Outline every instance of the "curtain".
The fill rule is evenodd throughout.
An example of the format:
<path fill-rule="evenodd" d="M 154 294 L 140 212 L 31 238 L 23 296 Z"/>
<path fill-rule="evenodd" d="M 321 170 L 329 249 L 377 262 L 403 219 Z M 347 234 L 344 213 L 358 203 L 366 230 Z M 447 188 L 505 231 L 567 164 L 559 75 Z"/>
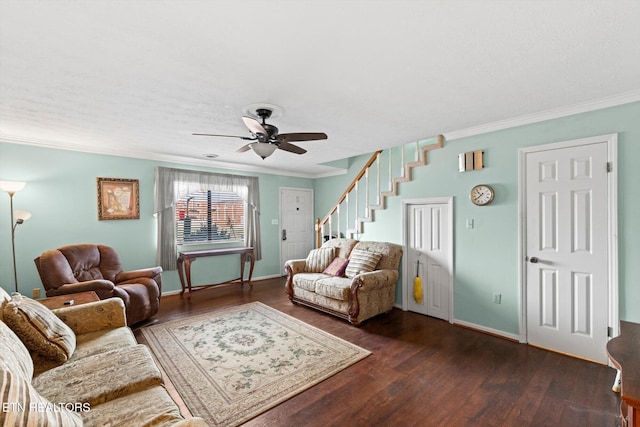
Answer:
<path fill-rule="evenodd" d="M 175 202 L 180 198 L 197 191 L 204 189 L 233 192 L 239 195 L 248 205 L 244 245 L 254 247 L 254 255 L 256 260 L 261 260 L 261 247 L 259 215 L 259 183 L 257 177 L 252 177 L 229 174 L 224 174 L 160 167 L 155 168 L 155 187 L 154 212 L 158 218 L 158 239 L 157 262 L 165 270 L 176 270 L 177 247 L 175 229 Z"/>

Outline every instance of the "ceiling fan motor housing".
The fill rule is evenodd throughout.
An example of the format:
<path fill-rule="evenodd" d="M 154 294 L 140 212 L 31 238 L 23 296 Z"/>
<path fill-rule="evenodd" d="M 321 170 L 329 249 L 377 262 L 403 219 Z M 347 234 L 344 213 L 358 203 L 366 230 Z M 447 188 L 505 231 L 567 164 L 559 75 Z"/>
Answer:
<path fill-rule="evenodd" d="M 275 138 L 278 134 L 278 129 L 276 126 L 268 124 L 265 122 L 272 114 L 272 110 L 264 108 L 256 109 L 256 115 L 262 119 L 262 127 L 266 130 L 267 134 L 265 135 L 260 133 L 256 134 L 259 142 L 268 143 L 272 143 L 277 145 L 277 141 L 275 141 Z"/>
<path fill-rule="evenodd" d="M 271 117 L 272 113 L 272 110 L 264 108 L 260 108 L 256 110 L 256 112 L 257 116 L 263 119 L 263 121 Z"/>
<path fill-rule="evenodd" d="M 267 124 L 263 124 L 263 126 L 267 132 L 267 138 L 268 142 L 276 142 L 272 140 L 278 135 L 278 128 L 272 125 Z"/>

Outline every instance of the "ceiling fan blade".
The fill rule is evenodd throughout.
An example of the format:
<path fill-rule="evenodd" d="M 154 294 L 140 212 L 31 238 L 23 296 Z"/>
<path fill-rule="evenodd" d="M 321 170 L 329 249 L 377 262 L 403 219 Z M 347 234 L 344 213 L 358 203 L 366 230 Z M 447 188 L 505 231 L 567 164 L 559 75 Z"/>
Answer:
<path fill-rule="evenodd" d="M 197 133 L 193 133 L 192 135 L 197 136 L 205 136 L 222 137 L 233 138 L 237 138 L 245 140 L 255 140 L 256 138 L 247 137 L 243 136 L 230 135 L 214 134 Z"/>
<path fill-rule="evenodd" d="M 239 148 L 236 152 L 239 153 L 245 152 L 251 149 L 251 145 L 254 143 L 249 143 Z"/>
<path fill-rule="evenodd" d="M 252 117 L 247 116 L 243 116 L 242 119 L 244 123 L 250 131 L 254 134 L 259 134 L 268 135 L 268 133 L 265 128 L 261 125 L 259 121 Z"/>
<path fill-rule="evenodd" d="M 285 141 L 280 141 L 277 145 L 279 149 L 297 154 L 303 154 L 307 152 L 308 151 L 304 149 L 295 145 L 289 143 Z"/>
<path fill-rule="evenodd" d="M 327 135 L 324 133 L 286 133 L 284 134 L 280 134 L 275 138 L 279 141 L 283 142 L 304 141 L 319 140 L 323 140 L 327 139 Z"/>

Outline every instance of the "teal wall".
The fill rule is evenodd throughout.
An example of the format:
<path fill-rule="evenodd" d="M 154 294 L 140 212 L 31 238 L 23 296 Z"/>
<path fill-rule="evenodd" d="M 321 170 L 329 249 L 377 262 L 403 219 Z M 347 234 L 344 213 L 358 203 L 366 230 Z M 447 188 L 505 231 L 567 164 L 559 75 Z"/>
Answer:
<path fill-rule="evenodd" d="M 157 162 L 146 160 L 51 149 L 0 142 L 0 180 L 26 181 L 25 188 L 14 195 L 14 209 L 30 211 L 32 218 L 16 228 L 16 252 L 19 290 L 30 297 L 32 288 L 42 288 L 33 259 L 46 250 L 73 243 L 100 243 L 114 247 L 120 255 L 125 269 L 135 269 L 156 265 L 156 219 L 153 214 L 154 170 L 156 165 L 228 173 L 232 171 Z M 278 225 L 272 225 L 272 219 L 279 219 L 279 187 L 313 188 L 313 180 L 309 179 L 266 174 L 238 172 L 239 175 L 259 176 L 261 208 L 262 260 L 256 263 L 254 278 L 280 274 Z M 140 184 L 140 220 L 98 221 L 96 181 L 97 177 L 138 179 Z M 234 256 L 200 259 L 193 264 L 193 283 L 211 283 L 239 277 L 239 258 Z M 9 197 L 4 193 L 0 193 L 0 286 L 9 291 L 13 291 L 14 285 L 11 255 Z M 163 292 L 181 289 L 176 270 L 163 273 Z"/>
<path fill-rule="evenodd" d="M 402 243 L 401 209 L 403 199 L 454 196 L 454 315 L 456 319 L 512 334 L 519 332 L 518 234 L 518 148 L 618 132 L 618 174 L 620 318 L 640 323 L 640 243 L 640 224 L 636 218 L 640 208 L 640 166 L 640 103 L 625 105 L 446 142 L 444 148 L 430 152 L 430 166 L 413 169 L 414 181 L 399 185 L 400 196 L 387 199 L 387 209 L 375 213 L 376 223 L 365 224 L 363 239 Z M 16 246 L 20 291 L 30 296 L 31 289 L 42 286 L 32 260 L 45 250 L 72 243 L 98 242 L 116 247 L 127 270 L 156 264 L 156 221 L 153 215 L 153 172 L 156 165 L 213 171 L 217 170 L 143 160 L 42 148 L 0 142 L 0 179 L 27 181 L 26 188 L 14 196 L 15 209 L 29 210 L 34 216 L 17 230 Z M 239 173 L 259 176 L 262 208 L 263 260 L 257 263 L 254 278 L 280 274 L 278 227 L 271 220 L 279 217 L 279 187 L 314 188 L 316 215 L 322 218 L 370 156 L 364 155 L 343 161 L 349 166 L 349 174 L 313 180 L 266 174 Z M 140 179 L 141 220 L 98 221 L 96 209 L 96 177 Z M 9 218 L 9 197 L 0 195 L 0 284 L 7 290 L 13 290 Z M 232 278 L 238 274 L 237 259 L 202 259 L 194 263 L 194 282 L 203 283 Z M 486 169 L 464 173 L 457 172 L 457 153 L 477 149 L 485 150 Z M 478 183 L 489 183 L 496 189 L 496 199 L 490 206 L 477 208 L 468 201 L 468 191 Z M 164 291 L 180 289 L 176 271 L 163 273 Z M 491 303 L 492 292 L 502 293 L 502 305 Z M 475 228 L 465 229 L 466 218 L 474 218 Z M 214 277 L 206 277 L 206 271 L 213 271 Z M 399 289 L 396 302 L 401 303 Z"/>
<path fill-rule="evenodd" d="M 375 222 L 365 224 L 361 239 L 386 241 L 402 244 L 402 199 L 454 196 L 454 319 L 513 334 L 519 334 L 518 217 L 518 149 L 524 147 L 614 133 L 618 133 L 618 198 L 620 319 L 640 323 L 640 223 L 637 219 L 640 208 L 640 166 L 640 103 L 629 104 L 445 142 L 444 148 L 430 152 L 428 166 L 413 169 L 413 182 L 399 184 L 399 196 L 388 198 L 386 210 L 375 212 Z M 322 218 L 371 155 L 350 158 L 348 175 L 317 179 L 315 183 L 316 216 Z M 457 153 L 479 149 L 485 150 L 485 170 L 458 173 Z M 489 183 L 496 191 L 496 198 L 490 206 L 476 207 L 468 199 L 469 190 L 478 183 Z M 502 293 L 501 305 L 492 303 L 492 292 Z M 473 218 L 475 227 L 467 230 L 465 220 Z M 398 288 L 396 302 L 401 303 L 401 292 Z"/>

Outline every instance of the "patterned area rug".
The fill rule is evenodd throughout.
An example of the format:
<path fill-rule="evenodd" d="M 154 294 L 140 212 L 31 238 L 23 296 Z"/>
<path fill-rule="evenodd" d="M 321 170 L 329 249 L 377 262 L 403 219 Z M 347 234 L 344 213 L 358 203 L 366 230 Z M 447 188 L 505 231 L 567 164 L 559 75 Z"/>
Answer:
<path fill-rule="evenodd" d="M 206 314 L 143 328 L 142 332 L 157 358 L 192 414 L 202 417 L 213 426 L 237 426 L 331 376 L 372 353 L 258 302 L 226 308 Z"/>

